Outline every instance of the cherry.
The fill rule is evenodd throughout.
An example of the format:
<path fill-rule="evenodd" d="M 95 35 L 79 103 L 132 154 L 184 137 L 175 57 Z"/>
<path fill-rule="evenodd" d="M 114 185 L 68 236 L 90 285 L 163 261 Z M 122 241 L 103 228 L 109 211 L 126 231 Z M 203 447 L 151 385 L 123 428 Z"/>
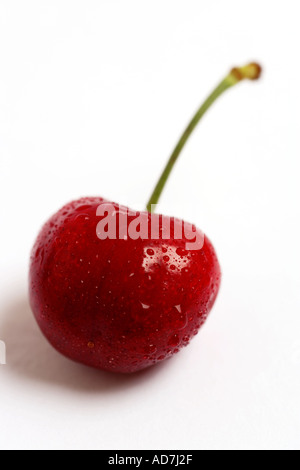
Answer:
<path fill-rule="evenodd" d="M 123 229 L 121 217 L 125 213 L 128 218 L 126 228 L 137 220 L 137 215 L 130 210 L 97 197 L 80 199 L 65 206 L 47 222 L 39 235 L 31 255 L 30 274 L 30 302 L 37 321 L 44 335 L 57 350 L 69 358 L 89 366 L 114 372 L 131 373 L 153 365 L 170 357 L 191 341 L 205 321 L 217 297 L 221 279 L 220 268 L 212 243 L 198 229 L 177 219 L 158 216 L 153 213 L 153 207 L 158 201 L 171 170 L 187 140 L 206 110 L 220 94 L 244 78 L 257 79 L 261 70 L 255 63 L 248 66 L 233 70 L 212 94 L 200 109 L 180 140 L 147 206 L 148 211 L 138 215 L 143 218 L 144 225 L 150 232 L 154 222 L 159 229 L 157 238 L 131 237 Z M 123 237 L 110 238 L 103 229 L 108 206 L 112 208 L 117 233 L 123 230 Z M 201 239 L 201 248 L 193 249 L 190 244 L 193 239 Z M 163 237 L 166 221 L 169 225 L 170 232 L 167 237 Z M 186 227 L 181 238 L 174 236 L 182 227 Z M 99 216 L 99 208 L 105 209 Z"/>
<path fill-rule="evenodd" d="M 77 201 L 67 205 L 44 226 L 32 253 L 30 280 L 31 305 L 41 328 L 53 346 L 65 355 L 79 362 L 103 369 L 121 372 L 131 372 L 144 368 L 169 357 L 181 347 L 186 345 L 204 322 L 215 300 L 220 285 L 220 269 L 213 247 L 206 237 L 202 250 L 186 251 L 187 238 L 176 240 L 172 237 L 168 240 L 131 240 L 98 240 L 95 230 L 100 219 L 96 216 L 97 208 L 104 201 L 96 197 Z M 172 233 L 175 224 L 182 225 L 179 220 L 169 219 Z M 147 213 L 149 224 L 155 215 Z M 128 222 L 135 219 L 129 216 Z M 115 205 L 116 213 L 120 209 Z"/>

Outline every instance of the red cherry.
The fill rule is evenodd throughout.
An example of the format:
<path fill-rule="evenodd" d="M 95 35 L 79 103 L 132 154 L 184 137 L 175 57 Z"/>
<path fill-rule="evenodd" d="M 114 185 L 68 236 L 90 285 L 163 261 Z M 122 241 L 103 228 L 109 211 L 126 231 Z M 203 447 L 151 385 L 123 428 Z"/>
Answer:
<path fill-rule="evenodd" d="M 187 237 L 177 241 L 173 237 L 168 240 L 119 240 L 101 240 L 97 237 L 96 228 L 100 219 L 96 216 L 97 208 L 104 201 L 98 197 L 73 202 L 54 215 L 41 231 L 32 253 L 30 272 L 30 301 L 36 319 L 43 333 L 57 350 L 73 360 L 101 369 L 126 373 L 138 371 L 170 357 L 191 340 L 205 321 L 215 301 L 220 286 L 220 267 L 212 245 L 206 237 L 202 250 L 186 251 Z M 182 221 L 169 219 L 172 233 L 175 225 L 181 225 Z M 158 216 L 147 214 L 150 228 L 151 219 Z M 135 218 L 130 215 L 128 223 Z M 116 213 L 119 206 L 115 205 Z"/>

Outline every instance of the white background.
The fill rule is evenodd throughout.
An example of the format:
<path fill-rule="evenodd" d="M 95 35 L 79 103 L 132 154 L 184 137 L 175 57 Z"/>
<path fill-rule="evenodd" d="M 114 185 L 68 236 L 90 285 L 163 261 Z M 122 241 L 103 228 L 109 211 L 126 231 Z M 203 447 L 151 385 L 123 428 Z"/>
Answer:
<path fill-rule="evenodd" d="M 0 218 L 1 222 L 0 267 L 0 337 L 7 345 L 7 366 L 0 366 L 0 447 L 6 449 L 189 449 L 300 448 L 300 330 L 299 115 L 300 96 L 299 25 L 300 10 L 298 1 L 178 0 L 51 0 L 0 0 Z M 27 274 L 30 249 L 42 223 L 67 201 L 83 195 L 100 195 L 135 208 L 143 207 L 179 134 L 201 101 L 231 67 L 255 59 L 263 64 L 265 71 L 260 83 L 244 83 L 230 92 L 211 110 L 185 150 L 161 201 L 160 212 L 181 216 L 197 224 L 210 236 L 217 250 L 223 270 L 223 287 L 211 317 L 192 345 L 168 363 L 132 377 L 110 375 L 76 365 L 57 354 L 41 336 L 27 305 Z"/>

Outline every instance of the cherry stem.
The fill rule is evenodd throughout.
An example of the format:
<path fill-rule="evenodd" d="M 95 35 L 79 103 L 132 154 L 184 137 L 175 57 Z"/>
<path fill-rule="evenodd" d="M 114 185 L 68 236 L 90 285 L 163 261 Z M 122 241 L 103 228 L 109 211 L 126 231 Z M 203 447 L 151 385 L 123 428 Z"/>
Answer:
<path fill-rule="evenodd" d="M 152 194 L 147 205 L 147 212 L 154 212 L 155 208 L 158 203 L 167 181 L 178 158 L 194 130 L 204 115 L 213 104 L 224 92 L 238 83 L 245 79 L 256 80 L 260 77 L 262 71 L 261 66 L 256 63 L 252 63 L 243 67 L 237 68 L 233 68 L 230 73 L 226 76 L 210 95 L 198 110 L 182 135 L 169 160 Z"/>

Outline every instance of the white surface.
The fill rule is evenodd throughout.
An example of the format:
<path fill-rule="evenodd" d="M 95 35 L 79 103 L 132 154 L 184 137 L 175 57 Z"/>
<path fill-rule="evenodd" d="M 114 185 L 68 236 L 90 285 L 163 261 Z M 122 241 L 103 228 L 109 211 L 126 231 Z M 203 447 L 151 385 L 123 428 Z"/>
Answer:
<path fill-rule="evenodd" d="M 208 2 L 173 0 L 142 2 L 138 0 L 51 0 L 0 0 L 0 218 L 1 222 L 0 267 L 0 337 L 7 345 L 7 366 L 0 366 L 0 447 L 6 449 L 165 449 L 300 448 L 300 312 L 299 135 L 300 73 L 299 50 L 299 2 L 218 0 Z M 101 195 L 136 208 L 142 208 L 176 140 L 197 106 L 229 68 L 253 59 L 261 61 L 265 69 L 263 80 L 256 84 L 245 83 L 228 93 L 211 111 L 187 147 L 166 190 L 160 208 L 163 213 L 179 215 L 194 222 L 210 236 L 218 252 L 223 271 L 223 288 L 211 317 L 192 345 L 166 364 L 134 377 L 113 376 L 78 366 L 59 356 L 43 339 L 31 315 L 26 301 L 28 255 L 41 224 L 65 202 L 83 195 Z"/>

